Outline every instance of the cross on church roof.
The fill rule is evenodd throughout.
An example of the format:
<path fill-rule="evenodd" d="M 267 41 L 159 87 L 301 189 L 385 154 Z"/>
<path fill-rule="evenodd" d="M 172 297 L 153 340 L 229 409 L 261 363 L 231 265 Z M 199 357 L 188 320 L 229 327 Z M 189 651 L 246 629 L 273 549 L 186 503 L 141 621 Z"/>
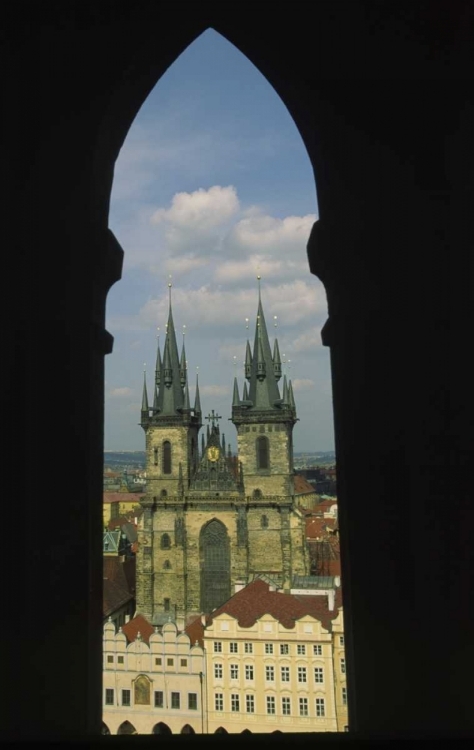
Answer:
<path fill-rule="evenodd" d="M 212 410 L 211 414 L 210 414 L 205 418 L 211 423 L 213 428 L 217 423 L 218 425 L 218 420 L 222 418 L 221 416 L 216 413 Z"/>

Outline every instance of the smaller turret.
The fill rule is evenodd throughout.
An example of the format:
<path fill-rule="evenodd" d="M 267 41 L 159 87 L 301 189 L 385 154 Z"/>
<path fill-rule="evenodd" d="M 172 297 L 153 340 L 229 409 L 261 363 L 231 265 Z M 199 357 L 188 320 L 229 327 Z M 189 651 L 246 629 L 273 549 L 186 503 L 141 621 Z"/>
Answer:
<path fill-rule="evenodd" d="M 249 341 L 247 340 L 246 350 L 245 365 L 245 375 L 246 379 L 250 380 L 251 376 L 252 364 L 252 357 L 250 345 Z"/>
<path fill-rule="evenodd" d="M 273 358 L 273 365 L 275 378 L 278 382 L 282 375 L 282 366 L 280 354 L 279 349 L 278 341 L 276 338 L 274 343 Z"/>

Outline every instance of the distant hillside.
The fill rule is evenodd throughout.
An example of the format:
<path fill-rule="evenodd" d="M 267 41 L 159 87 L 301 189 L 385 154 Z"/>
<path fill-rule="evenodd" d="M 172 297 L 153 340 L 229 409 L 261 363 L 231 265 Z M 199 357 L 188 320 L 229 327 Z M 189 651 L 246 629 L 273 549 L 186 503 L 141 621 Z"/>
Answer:
<path fill-rule="evenodd" d="M 110 467 L 114 467 L 126 469 L 127 468 L 138 468 L 140 469 L 145 467 L 146 455 L 144 451 L 104 451 L 104 465 Z"/>

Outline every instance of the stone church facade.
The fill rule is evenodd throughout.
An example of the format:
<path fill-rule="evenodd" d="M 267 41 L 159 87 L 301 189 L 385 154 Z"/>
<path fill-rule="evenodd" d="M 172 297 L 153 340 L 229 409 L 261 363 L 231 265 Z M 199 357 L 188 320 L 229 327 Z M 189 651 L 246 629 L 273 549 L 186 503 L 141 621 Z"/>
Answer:
<path fill-rule="evenodd" d="M 140 423 L 146 434 L 147 494 L 140 500 L 144 510 L 139 529 L 139 549 L 137 557 L 137 611 L 157 626 L 171 618 L 184 624 L 197 614 L 210 612 L 225 602 L 234 592 L 236 584 L 246 584 L 259 575 L 268 575 L 288 591 L 294 576 L 309 574 L 309 562 L 305 544 L 304 519 L 294 502 L 293 467 L 293 428 L 297 420 L 292 385 L 283 374 L 277 339 L 271 349 L 260 294 L 253 347 L 246 341 L 245 380 L 241 398 L 235 377 L 231 419 L 237 430 L 238 454 L 233 456 L 219 428 L 219 416 L 212 411 L 199 439 L 203 422 L 198 381 L 193 407 L 190 403 L 188 377 L 184 344 L 179 357 L 172 311 L 170 290 L 169 315 L 163 357 L 158 346 L 151 407 L 145 377 Z"/>

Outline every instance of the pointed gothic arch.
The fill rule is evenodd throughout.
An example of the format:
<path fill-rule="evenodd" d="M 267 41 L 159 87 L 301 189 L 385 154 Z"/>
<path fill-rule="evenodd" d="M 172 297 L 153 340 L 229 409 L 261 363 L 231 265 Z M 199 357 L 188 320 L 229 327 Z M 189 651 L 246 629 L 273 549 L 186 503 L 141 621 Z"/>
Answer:
<path fill-rule="evenodd" d="M 231 594 L 230 543 L 226 527 L 222 522 L 214 518 L 201 529 L 200 538 L 201 590 L 201 612 L 211 612 L 230 598 Z"/>
<path fill-rule="evenodd" d="M 117 735 L 134 735 L 139 734 L 134 726 L 130 721 L 126 720 L 119 727 L 117 731 Z"/>
<path fill-rule="evenodd" d="M 155 734 L 171 735 L 172 731 L 168 725 L 163 722 L 159 722 L 153 727 L 152 732 L 152 734 L 157 735 Z"/>

